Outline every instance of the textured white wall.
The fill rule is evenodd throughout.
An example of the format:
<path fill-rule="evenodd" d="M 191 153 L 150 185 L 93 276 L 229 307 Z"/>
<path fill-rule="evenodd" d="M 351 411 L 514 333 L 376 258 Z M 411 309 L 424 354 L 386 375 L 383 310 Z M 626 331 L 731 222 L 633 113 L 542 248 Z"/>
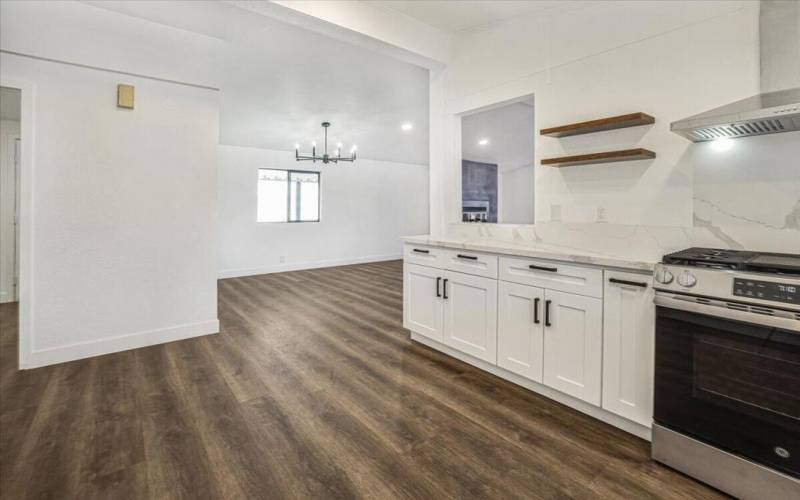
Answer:
<path fill-rule="evenodd" d="M 21 138 L 34 144 L 33 165 L 22 166 L 30 173 L 28 186 L 33 200 L 29 221 L 33 221 L 31 255 L 33 275 L 29 276 L 33 314 L 31 320 L 29 366 L 34 366 L 217 331 L 215 242 L 216 238 L 216 146 L 218 134 L 218 92 L 46 62 L 2 54 L 0 58 L 4 73 L 35 84 L 33 123 L 34 136 Z M 115 107 L 116 84 L 122 81 L 136 86 L 136 109 L 124 110 Z"/>
<path fill-rule="evenodd" d="M 216 164 L 219 108 L 217 91 L 101 70 L 95 67 L 202 85 L 215 85 L 219 70 L 220 39 L 100 9 L 78 2 L 8 2 L 0 4 L 2 24 L 0 46 L 4 50 L 89 66 L 83 67 L 1 53 L 2 80 L 24 84 L 23 105 L 30 98 L 28 110 L 23 109 L 23 149 L 32 161 L 23 162 L 24 200 L 32 200 L 23 207 L 23 230 L 31 233 L 23 239 L 23 290 L 21 308 L 21 366 L 32 367 L 219 331 L 216 306 Z M 136 88 L 136 109 L 120 110 L 115 105 L 117 83 L 133 84 Z"/>
<path fill-rule="evenodd" d="M 428 232 L 428 166 L 361 159 L 355 163 L 324 166 L 307 162 L 297 163 L 293 152 L 221 145 L 219 151 L 218 203 L 219 207 L 218 266 L 221 278 L 306 268 L 399 258 L 402 252 L 400 237 L 411 234 L 424 234 Z M 257 173 L 259 168 L 317 170 L 321 172 L 321 221 L 317 223 L 256 223 Z"/>

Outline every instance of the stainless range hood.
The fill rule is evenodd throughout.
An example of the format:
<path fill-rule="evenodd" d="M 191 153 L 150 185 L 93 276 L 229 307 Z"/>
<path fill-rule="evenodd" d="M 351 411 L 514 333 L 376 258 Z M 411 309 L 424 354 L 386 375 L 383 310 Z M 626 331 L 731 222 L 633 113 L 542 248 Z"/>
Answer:
<path fill-rule="evenodd" d="M 800 2 L 792 0 L 762 0 L 760 5 L 759 26 L 759 37 L 761 66 L 760 79 L 762 93 L 671 123 L 672 131 L 694 142 L 710 141 L 722 138 L 734 138 L 795 131 L 800 130 Z"/>

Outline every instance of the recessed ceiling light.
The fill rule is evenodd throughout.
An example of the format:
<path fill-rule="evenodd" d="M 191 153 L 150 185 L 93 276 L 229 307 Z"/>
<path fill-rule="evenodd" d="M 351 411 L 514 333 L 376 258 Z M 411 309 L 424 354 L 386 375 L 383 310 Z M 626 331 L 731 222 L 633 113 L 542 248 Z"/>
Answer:
<path fill-rule="evenodd" d="M 402 130 L 407 132 L 412 130 L 413 128 L 413 124 L 409 122 L 408 122 L 401 124 L 401 128 Z"/>
<path fill-rule="evenodd" d="M 489 144 L 489 139 L 487 138 L 483 138 L 478 141 L 478 143 L 479 145 L 484 146 Z"/>

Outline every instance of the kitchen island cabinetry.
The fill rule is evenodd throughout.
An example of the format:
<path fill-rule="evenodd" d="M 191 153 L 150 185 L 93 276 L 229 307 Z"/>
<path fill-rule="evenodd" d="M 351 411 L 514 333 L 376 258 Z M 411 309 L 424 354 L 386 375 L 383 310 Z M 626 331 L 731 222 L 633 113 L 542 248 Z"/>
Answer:
<path fill-rule="evenodd" d="M 525 256 L 497 254 L 453 248 L 407 244 L 404 253 L 404 327 L 412 331 L 412 339 L 649 440 L 652 420 L 653 347 L 654 306 L 652 302 L 651 271 L 613 268 Z"/>

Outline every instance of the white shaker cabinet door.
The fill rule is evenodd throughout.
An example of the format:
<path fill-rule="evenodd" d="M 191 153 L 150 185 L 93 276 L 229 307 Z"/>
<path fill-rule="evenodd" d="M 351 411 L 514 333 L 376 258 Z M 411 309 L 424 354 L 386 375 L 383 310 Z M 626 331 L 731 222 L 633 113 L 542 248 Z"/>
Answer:
<path fill-rule="evenodd" d="M 655 307 L 653 303 L 654 294 L 651 277 L 639 274 L 614 271 L 605 271 L 603 386 L 603 408 L 648 427 L 652 426 L 654 369 L 654 329 Z"/>
<path fill-rule="evenodd" d="M 444 316 L 444 344 L 470 355 L 493 364 L 497 363 L 497 280 L 448 271 L 444 273 L 443 290 Z"/>
<path fill-rule="evenodd" d="M 549 290 L 545 291 L 544 361 L 543 380 L 545 385 L 592 404 L 600 406 L 601 400 L 602 334 L 602 299 Z"/>
<path fill-rule="evenodd" d="M 498 298 L 498 366 L 517 374 L 537 382 L 542 382 L 544 335 L 543 309 L 544 305 L 544 290 L 541 288 L 501 281 L 499 285 Z"/>
<path fill-rule="evenodd" d="M 443 301 L 441 292 L 444 270 L 413 264 L 404 263 L 404 306 L 403 310 L 404 316 L 404 327 L 414 332 L 440 342 L 443 342 Z"/>

